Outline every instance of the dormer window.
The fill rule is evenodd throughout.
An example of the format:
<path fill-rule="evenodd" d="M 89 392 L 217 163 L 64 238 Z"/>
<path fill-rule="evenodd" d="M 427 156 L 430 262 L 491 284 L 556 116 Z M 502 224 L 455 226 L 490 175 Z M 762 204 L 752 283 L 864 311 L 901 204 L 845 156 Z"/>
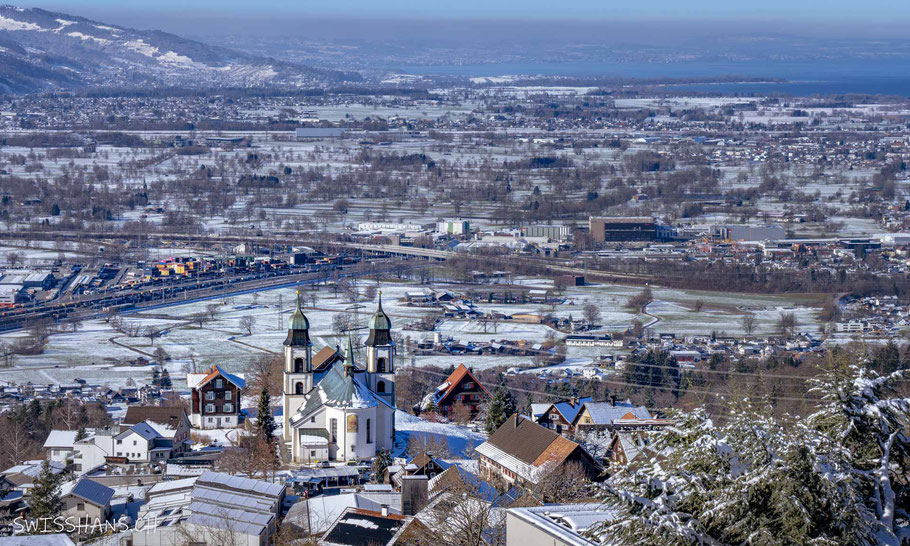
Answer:
<path fill-rule="evenodd" d="M 219 389 L 224 387 L 224 380 L 220 378 L 219 378 L 215 380 L 215 388 L 219 388 Z"/>

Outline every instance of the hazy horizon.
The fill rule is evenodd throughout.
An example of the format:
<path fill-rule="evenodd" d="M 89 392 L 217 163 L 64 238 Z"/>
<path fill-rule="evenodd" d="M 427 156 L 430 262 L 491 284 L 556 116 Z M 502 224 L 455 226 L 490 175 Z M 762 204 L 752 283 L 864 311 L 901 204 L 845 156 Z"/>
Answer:
<path fill-rule="evenodd" d="M 307 32 L 322 38 L 343 38 L 350 28 L 356 28 L 359 38 L 393 37 L 404 30 L 419 34 L 424 26 L 447 29 L 470 25 L 496 26 L 503 29 L 551 27 L 551 37 L 583 38 L 605 29 L 641 38 L 651 30 L 653 39 L 669 39 L 722 31 L 734 33 L 782 33 L 800 36 L 896 38 L 906 37 L 906 23 L 910 21 L 910 4 L 881 0 L 866 3 L 860 12 L 852 2 L 836 1 L 832 2 L 812 1 L 798 3 L 776 1 L 764 2 L 761 9 L 714 1 L 703 1 L 680 10 L 678 3 L 660 0 L 637 6 L 609 4 L 584 0 L 563 4 L 556 13 L 551 4 L 536 0 L 517 2 L 502 0 L 492 3 L 472 0 L 458 3 L 458 9 L 443 9 L 451 3 L 428 3 L 399 0 L 374 4 L 359 0 L 328 1 L 318 0 L 301 4 L 279 0 L 252 5 L 238 0 L 200 0 L 188 10 L 183 2 L 164 0 L 140 7 L 111 0 L 84 0 L 76 2 L 30 2 L 22 6 L 62 12 L 144 30 L 156 30 L 200 36 L 244 32 L 265 34 Z"/>

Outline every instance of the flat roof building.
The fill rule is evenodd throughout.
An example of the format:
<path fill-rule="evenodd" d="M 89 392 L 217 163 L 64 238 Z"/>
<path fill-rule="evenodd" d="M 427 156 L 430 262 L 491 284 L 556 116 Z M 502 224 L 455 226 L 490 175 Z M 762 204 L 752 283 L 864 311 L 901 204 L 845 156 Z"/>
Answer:
<path fill-rule="evenodd" d="M 595 242 L 628 241 L 651 241 L 657 239 L 657 225 L 654 219 L 649 217 L 590 217 L 589 222 L 590 232 Z"/>

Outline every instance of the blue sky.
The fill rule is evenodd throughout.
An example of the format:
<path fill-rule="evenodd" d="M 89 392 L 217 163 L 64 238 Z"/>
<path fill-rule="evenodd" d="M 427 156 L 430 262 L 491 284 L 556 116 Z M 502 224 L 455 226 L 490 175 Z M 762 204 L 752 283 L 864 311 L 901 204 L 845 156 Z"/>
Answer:
<path fill-rule="evenodd" d="M 869 21 L 892 22 L 902 19 L 910 23 L 910 0 L 867 0 L 863 2 L 842 0 L 621 0 L 456 0 L 183 0 L 48 0 L 40 3 L 28 2 L 30 6 L 98 17 L 108 14 L 119 16 L 149 13 L 179 16 L 180 11 L 195 17 L 207 12 L 221 16 L 242 15 L 273 16 L 339 16 L 411 18 L 482 18 L 537 19 L 559 18 L 646 19 L 798 19 L 808 21 Z"/>

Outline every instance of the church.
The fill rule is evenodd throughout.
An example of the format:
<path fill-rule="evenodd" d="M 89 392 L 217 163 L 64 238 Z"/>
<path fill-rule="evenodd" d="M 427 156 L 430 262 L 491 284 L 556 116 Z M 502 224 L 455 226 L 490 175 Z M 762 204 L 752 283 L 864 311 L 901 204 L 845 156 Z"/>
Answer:
<path fill-rule="evenodd" d="M 288 332 L 284 345 L 283 404 L 284 440 L 290 448 L 293 462 L 301 464 L 324 460 L 346 461 L 371 459 L 382 449 L 392 450 L 395 433 L 395 402 L 394 343 L 391 337 L 391 321 L 383 311 L 380 291 L 377 311 L 370 319 L 364 368 L 357 365 L 350 336 L 344 357 L 325 360 L 314 366 L 308 320 L 302 311 L 298 292 L 297 307 L 289 319 Z"/>

